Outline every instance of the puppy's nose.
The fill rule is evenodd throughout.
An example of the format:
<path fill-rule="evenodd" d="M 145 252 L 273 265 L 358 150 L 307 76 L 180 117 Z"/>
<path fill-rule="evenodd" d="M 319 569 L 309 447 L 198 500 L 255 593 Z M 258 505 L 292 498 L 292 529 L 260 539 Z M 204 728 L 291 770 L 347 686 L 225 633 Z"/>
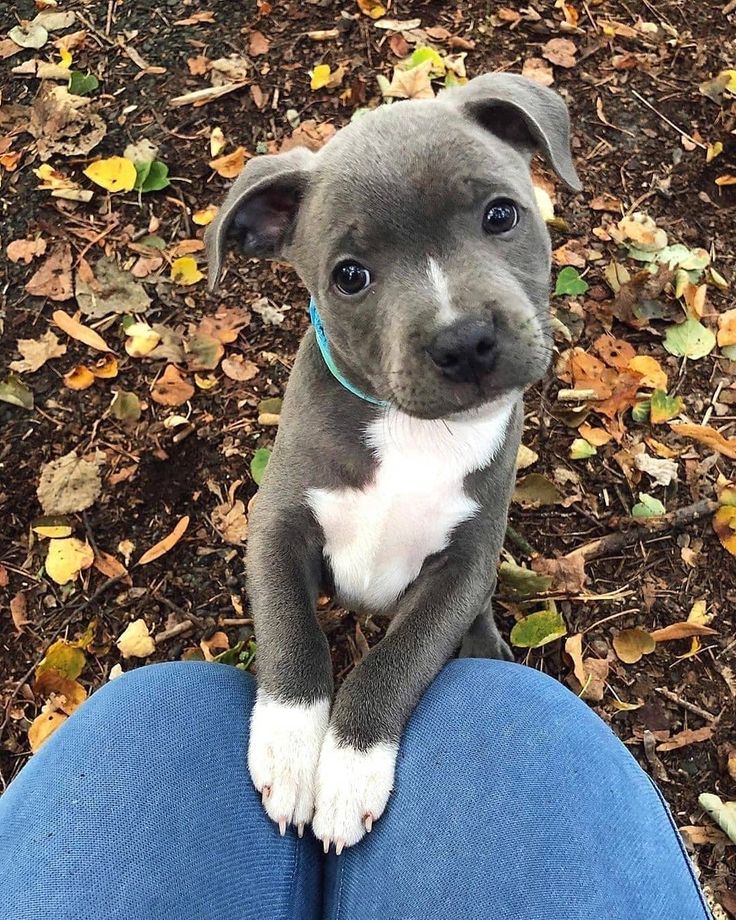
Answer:
<path fill-rule="evenodd" d="M 440 331 L 427 348 L 429 355 L 444 377 L 455 382 L 470 382 L 477 381 L 492 370 L 496 360 L 497 353 L 495 329 L 492 320 L 464 320 Z"/>

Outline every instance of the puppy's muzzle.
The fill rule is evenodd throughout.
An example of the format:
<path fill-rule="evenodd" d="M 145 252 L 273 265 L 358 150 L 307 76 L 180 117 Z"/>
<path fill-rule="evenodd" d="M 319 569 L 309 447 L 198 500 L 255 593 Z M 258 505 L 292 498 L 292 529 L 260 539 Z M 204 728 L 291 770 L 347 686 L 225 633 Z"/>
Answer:
<path fill-rule="evenodd" d="M 443 377 L 453 382 L 478 382 L 492 371 L 497 359 L 497 340 L 493 320 L 462 320 L 441 330 L 427 347 L 427 351 L 431 359 Z"/>

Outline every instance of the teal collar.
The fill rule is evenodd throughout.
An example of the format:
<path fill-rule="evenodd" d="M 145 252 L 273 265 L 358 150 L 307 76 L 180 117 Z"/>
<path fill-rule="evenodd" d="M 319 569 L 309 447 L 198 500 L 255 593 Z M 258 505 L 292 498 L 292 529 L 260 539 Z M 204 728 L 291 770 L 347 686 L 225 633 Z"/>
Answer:
<path fill-rule="evenodd" d="M 341 385 L 345 389 L 357 397 L 375 406 L 385 407 L 390 404 L 386 401 L 377 399 L 367 394 L 354 385 L 344 376 L 335 363 L 319 312 L 316 302 L 313 297 L 310 297 L 309 310 L 310 319 L 314 328 L 318 345 L 325 364 L 334 377 Z"/>

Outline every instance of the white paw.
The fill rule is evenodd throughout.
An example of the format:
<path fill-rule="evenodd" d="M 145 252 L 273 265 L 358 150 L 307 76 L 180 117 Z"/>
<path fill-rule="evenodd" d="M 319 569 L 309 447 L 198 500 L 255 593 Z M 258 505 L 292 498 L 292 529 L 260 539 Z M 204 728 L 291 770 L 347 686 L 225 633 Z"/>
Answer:
<path fill-rule="evenodd" d="M 312 824 L 315 835 L 323 841 L 325 853 L 334 841 L 338 855 L 345 846 L 351 846 L 359 841 L 383 812 L 393 787 L 395 765 L 398 748 L 396 744 L 384 742 L 373 745 L 365 752 L 339 743 L 331 728 L 325 737 L 319 759 L 315 811 Z"/>
<path fill-rule="evenodd" d="M 257 790 L 262 793 L 263 804 L 268 815 L 277 823 L 283 836 L 288 822 L 297 825 L 301 836 L 304 824 L 310 821 L 314 812 L 315 776 L 321 747 L 329 722 L 330 700 L 323 699 L 310 704 L 292 704 L 278 702 L 259 690 L 251 719 L 248 764 L 252 779 Z"/>

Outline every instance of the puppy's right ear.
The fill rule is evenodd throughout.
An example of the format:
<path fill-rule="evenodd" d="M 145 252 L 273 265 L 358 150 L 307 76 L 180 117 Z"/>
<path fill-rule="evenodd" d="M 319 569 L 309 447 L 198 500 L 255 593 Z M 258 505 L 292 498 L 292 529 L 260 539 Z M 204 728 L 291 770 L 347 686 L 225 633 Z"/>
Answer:
<path fill-rule="evenodd" d="M 304 147 L 297 147 L 285 153 L 259 156 L 250 160 L 229 191 L 215 219 L 205 233 L 209 272 L 209 288 L 213 291 L 219 280 L 228 243 L 231 239 L 249 257 L 279 257 L 295 223 L 300 203 L 307 186 L 314 154 Z"/>

